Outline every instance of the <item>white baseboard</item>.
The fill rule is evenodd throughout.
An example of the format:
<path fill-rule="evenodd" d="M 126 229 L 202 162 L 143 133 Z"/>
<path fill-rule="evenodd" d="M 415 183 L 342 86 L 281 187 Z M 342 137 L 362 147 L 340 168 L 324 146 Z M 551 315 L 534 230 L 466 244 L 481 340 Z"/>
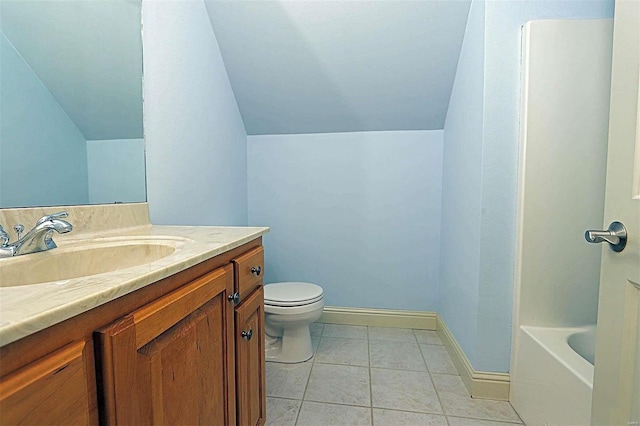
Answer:
<path fill-rule="evenodd" d="M 504 373 L 484 372 L 474 370 L 466 356 L 442 319 L 434 312 L 354 308 L 325 306 L 319 322 L 335 324 L 356 325 L 432 330 L 436 330 L 453 361 L 455 366 L 471 396 L 476 398 L 508 401 L 510 381 L 509 374 Z"/>
<path fill-rule="evenodd" d="M 400 328 L 407 328 L 431 330 L 436 330 L 437 314 L 433 312 L 394 310 L 382 309 L 371 309 L 325 306 L 323 312 L 322 316 L 319 321 L 324 323 L 373 326 Z"/>
<path fill-rule="evenodd" d="M 509 397 L 510 381 L 510 377 L 508 373 L 485 372 L 474 370 L 464 352 L 446 325 L 442 318 L 438 317 L 437 322 L 437 332 L 451 358 L 467 389 L 471 396 L 475 398 L 508 401 Z"/>

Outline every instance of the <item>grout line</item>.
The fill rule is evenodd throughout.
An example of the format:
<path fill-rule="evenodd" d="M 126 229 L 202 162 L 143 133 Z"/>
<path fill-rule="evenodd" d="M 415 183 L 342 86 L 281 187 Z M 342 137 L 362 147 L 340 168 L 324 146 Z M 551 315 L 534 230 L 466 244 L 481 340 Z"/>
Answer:
<path fill-rule="evenodd" d="M 447 423 L 447 425 L 450 425 L 449 419 L 443 405 L 438 391 L 436 387 L 430 370 L 424 353 L 421 348 L 420 348 L 420 352 L 426 367 L 427 367 L 428 376 L 437 398 L 441 409 Z M 416 341 L 420 347 L 420 343 L 414 331 L 413 333 Z"/>
<path fill-rule="evenodd" d="M 499 420 L 483 418 L 473 417 L 467 417 L 456 415 L 446 416 L 448 417 L 462 419 L 479 420 L 484 422 L 501 423 L 499 424 L 510 425 L 517 425 L 524 426 L 524 423 L 517 423 L 511 422 L 504 420 Z"/>
<path fill-rule="evenodd" d="M 424 373 L 428 371 L 427 369 L 423 370 L 410 369 L 404 368 L 398 368 L 382 366 L 371 366 L 369 360 L 369 365 L 348 364 L 344 364 L 335 362 L 317 361 L 318 364 L 329 365 L 342 366 L 351 367 L 372 368 L 390 370 L 398 371 L 402 371 L 417 372 Z M 449 374 L 452 375 L 454 374 Z"/>
<path fill-rule="evenodd" d="M 315 400 L 305 400 L 308 402 L 312 402 L 320 404 L 333 405 L 358 408 L 365 408 L 378 409 L 387 411 L 391 411 L 403 413 L 425 414 L 427 415 L 445 417 L 445 415 L 441 413 L 430 412 L 426 411 L 402 410 L 392 408 L 382 407 L 371 407 L 360 405 L 349 404 L 337 402 L 330 402 Z M 484 420 L 480 419 L 469 418 L 467 419 L 480 420 Z M 501 421 L 499 423 L 505 423 L 507 422 Z M 492 421 L 488 420 L 484 419 L 485 421 Z M 295 401 L 300 401 L 299 399 Z"/>
<path fill-rule="evenodd" d="M 435 416 L 445 417 L 446 416 L 442 413 L 431 412 L 425 411 L 419 411 L 407 409 L 402 409 L 402 410 L 394 408 L 382 407 L 372 407 L 372 409 L 377 409 L 387 411 L 392 411 L 402 413 L 424 414 L 426 415 Z"/>
<path fill-rule="evenodd" d="M 290 397 L 274 396 L 267 396 L 267 398 L 274 399 L 279 399 L 295 401 L 301 401 L 301 399 L 294 398 Z"/>
<path fill-rule="evenodd" d="M 320 404 L 335 405 L 358 408 L 372 408 L 366 405 L 357 405 L 344 403 L 336 402 L 329 402 L 317 400 L 309 399 L 310 400 L 305 400 L 305 402 L 312 402 Z"/>
<path fill-rule="evenodd" d="M 306 393 L 308 388 L 312 372 L 315 365 L 316 355 L 322 341 L 322 332 L 319 338 L 317 347 L 313 351 L 313 355 L 311 359 L 311 366 L 305 387 L 302 396 L 300 407 L 296 416 L 295 423 L 293 424 L 297 425 L 302 408 L 303 404 L 305 400 Z M 324 325 L 323 330 L 324 332 Z M 312 348 L 313 350 L 313 343 Z"/>

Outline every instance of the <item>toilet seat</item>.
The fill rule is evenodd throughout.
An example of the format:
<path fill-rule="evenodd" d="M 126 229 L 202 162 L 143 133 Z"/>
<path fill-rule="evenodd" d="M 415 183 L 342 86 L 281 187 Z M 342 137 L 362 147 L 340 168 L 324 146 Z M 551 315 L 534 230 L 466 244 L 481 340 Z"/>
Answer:
<path fill-rule="evenodd" d="M 271 314 L 285 316 L 292 318 L 296 316 L 305 315 L 312 312 L 317 311 L 321 312 L 324 305 L 324 301 L 325 300 L 321 299 L 317 301 L 312 303 L 302 305 L 290 306 L 281 306 L 266 304 L 264 305 L 264 309 L 266 314 Z"/>
<path fill-rule="evenodd" d="M 300 282 L 283 282 L 270 284 L 264 286 L 264 303 L 269 306 L 276 307 L 295 307 L 313 304 L 323 299 L 323 288 L 315 284 Z"/>

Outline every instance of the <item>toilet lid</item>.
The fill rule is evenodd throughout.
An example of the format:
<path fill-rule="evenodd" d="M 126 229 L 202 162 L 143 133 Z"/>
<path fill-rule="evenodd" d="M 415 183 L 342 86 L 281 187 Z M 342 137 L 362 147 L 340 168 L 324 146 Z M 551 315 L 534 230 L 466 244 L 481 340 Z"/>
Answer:
<path fill-rule="evenodd" d="M 322 299 L 323 295 L 323 288 L 315 284 L 300 282 L 284 282 L 269 284 L 264 286 L 264 298 L 265 304 L 276 306 L 296 306 L 310 304 Z"/>

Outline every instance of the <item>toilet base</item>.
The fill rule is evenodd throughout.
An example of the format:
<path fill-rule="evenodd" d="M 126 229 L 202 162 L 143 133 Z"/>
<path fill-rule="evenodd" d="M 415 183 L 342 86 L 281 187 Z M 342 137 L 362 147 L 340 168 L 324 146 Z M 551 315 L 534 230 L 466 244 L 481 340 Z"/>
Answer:
<path fill-rule="evenodd" d="M 305 323 L 297 327 L 291 327 L 290 325 L 285 329 L 276 330 L 267 328 L 265 347 L 266 349 L 265 357 L 267 361 L 283 363 L 300 363 L 308 360 L 313 357 L 313 351 L 309 328 L 309 324 Z M 281 336 L 276 335 L 281 334 Z"/>

